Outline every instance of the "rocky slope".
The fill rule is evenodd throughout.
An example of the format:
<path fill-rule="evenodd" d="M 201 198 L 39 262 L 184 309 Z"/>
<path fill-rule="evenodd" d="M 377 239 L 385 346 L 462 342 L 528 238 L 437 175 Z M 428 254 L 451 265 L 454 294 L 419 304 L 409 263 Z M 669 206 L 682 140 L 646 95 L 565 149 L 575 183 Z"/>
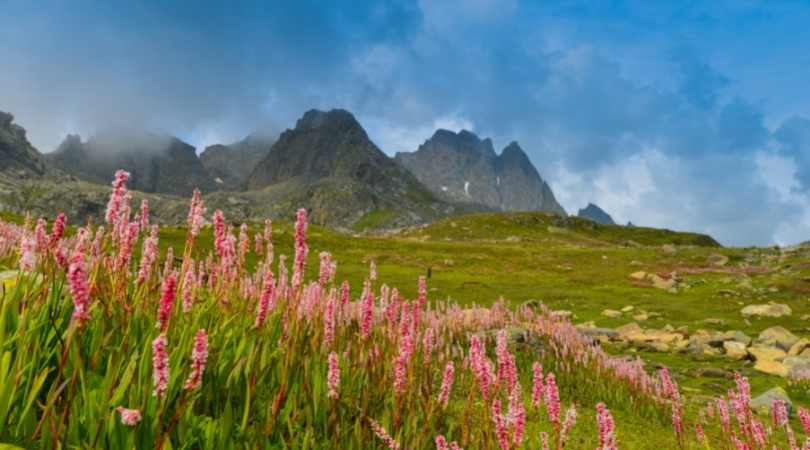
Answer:
<path fill-rule="evenodd" d="M 298 120 L 294 129 L 286 130 L 249 176 L 246 185 L 249 191 L 271 193 L 276 202 L 292 206 L 296 204 L 309 208 L 316 222 L 348 225 L 363 220 L 371 225 L 398 226 L 422 222 L 458 211 L 459 207 L 438 199 L 407 170 L 383 153 L 371 140 L 352 114 L 344 110 L 319 111 L 311 110 Z"/>
<path fill-rule="evenodd" d="M 510 211 L 545 211 L 564 215 L 565 211 L 556 200 L 549 186 L 541 177 L 525 153 L 516 142 L 510 143 L 499 155 L 495 152 L 490 139 L 482 139 L 466 130 L 456 133 L 446 130 L 439 130 L 413 153 L 404 152 L 396 154 L 396 160 L 409 170 L 436 194 L 443 198 L 458 202 L 482 204 L 499 210 Z"/>
<path fill-rule="evenodd" d="M 578 217 L 590 220 L 600 224 L 610 225 L 614 225 L 615 223 L 610 215 L 593 203 L 589 203 L 584 209 L 580 209 L 577 214 L 577 218 Z"/>
<path fill-rule="evenodd" d="M 78 135 L 68 135 L 55 152 L 46 155 L 47 160 L 56 167 L 67 173 L 87 181 L 104 184 L 108 184 L 112 174 L 118 169 L 124 169 L 131 173 L 130 185 L 132 189 L 146 192 L 189 196 L 195 187 L 204 192 L 209 192 L 217 189 L 216 184 L 197 156 L 194 147 L 174 137 L 135 131 L 104 131 L 83 142 Z"/>
<path fill-rule="evenodd" d="M 46 165 L 44 158 L 30 143 L 27 139 L 25 129 L 14 123 L 13 115 L 0 111 L 0 173 L 7 177 L 22 178 L 45 175 Z"/>
<path fill-rule="evenodd" d="M 200 156 L 202 164 L 217 183 L 226 189 L 233 190 L 242 189 L 251 173 L 257 165 L 269 152 L 270 148 L 276 140 L 276 136 L 254 133 L 240 141 L 229 145 L 218 144 L 206 147 Z"/>

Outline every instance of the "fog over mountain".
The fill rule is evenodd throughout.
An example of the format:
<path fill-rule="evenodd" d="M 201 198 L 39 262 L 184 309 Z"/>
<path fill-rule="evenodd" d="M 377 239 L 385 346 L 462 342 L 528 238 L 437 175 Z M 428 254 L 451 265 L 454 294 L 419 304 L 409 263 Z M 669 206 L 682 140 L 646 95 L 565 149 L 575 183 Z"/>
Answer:
<path fill-rule="evenodd" d="M 22 0 L 10 0 L 0 16 L 0 110 L 13 112 L 32 144 L 44 152 L 56 149 L 69 133 L 87 138 L 109 128 L 137 129 L 176 137 L 201 151 L 210 145 L 237 142 L 269 122 L 283 130 L 309 108 L 347 108 L 362 123 L 372 141 L 388 155 L 415 149 L 439 128 L 490 136 L 496 149 L 517 140 L 565 209 L 572 212 L 591 201 L 608 211 L 617 222 L 708 232 L 725 244 L 743 245 L 800 242 L 810 237 L 810 92 L 807 88 L 810 5 L 799 2 L 693 2 L 681 6 L 625 1 L 597 4 L 582 1 L 358 2 L 351 8 L 317 2 L 290 4 L 249 1 L 226 5 L 145 3 L 49 2 L 35 6 Z"/>

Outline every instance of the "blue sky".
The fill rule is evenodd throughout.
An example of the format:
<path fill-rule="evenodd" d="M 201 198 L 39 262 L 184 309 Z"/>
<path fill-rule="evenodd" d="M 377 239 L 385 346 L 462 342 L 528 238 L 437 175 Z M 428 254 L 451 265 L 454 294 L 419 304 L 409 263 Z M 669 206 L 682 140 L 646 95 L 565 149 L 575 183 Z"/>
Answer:
<path fill-rule="evenodd" d="M 105 126 L 137 127 L 173 133 L 198 146 L 234 141 L 257 129 L 287 129 L 306 109 L 340 107 L 352 110 L 378 145 L 387 153 L 414 149 L 438 127 L 471 130 L 503 147 L 511 140 L 519 141 L 569 213 L 594 201 L 622 222 L 707 232 L 730 245 L 793 243 L 810 238 L 810 1 L 526 1 L 508 0 L 352 2 L 110 2 L 5 0 L 0 21 L 0 110 L 12 111 L 41 151 L 51 151 L 68 132 L 86 136 Z"/>

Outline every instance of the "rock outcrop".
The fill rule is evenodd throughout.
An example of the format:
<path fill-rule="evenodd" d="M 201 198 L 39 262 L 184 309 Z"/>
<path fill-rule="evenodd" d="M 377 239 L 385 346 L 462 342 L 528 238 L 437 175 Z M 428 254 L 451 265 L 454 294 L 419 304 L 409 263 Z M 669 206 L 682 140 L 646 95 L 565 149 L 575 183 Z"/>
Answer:
<path fill-rule="evenodd" d="M 586 219 L 591 220 L 597 223 L 607 225 L 614 225 L 615 223 L 610 215 L 608 214 L 598 206 L 590 202 L 585 208 L 579 210 L 577 214 L 578 217 Z"/>
<path fill-rule="evenodd" d="M 46 171 L 46 163 L 41 154 L 31 145 L 26 136 L 26 130 L 20 126 L 14 123 L 14 117 L 9 113 L 0 111 L 0 173 L 8 177 L 23 178 L 43 175 Z"/>
<path fill-rule="evenodd" d="M 200 156 L 201 162 L 217 184 L 228 190 L 236 190 L 243 189 L 251 173 L 261 160 L 269 154 L 270 149 L 277 137 L 267 134 L 254 133 L 235 143 L 228 145 L 218 144 L 206 147 Z"/>
<path fill-rule="evenodd" d="M 481 204 L 498 210 L 509 211 L 542 211 L 565 215 L 565 211 L 556 200 L 552 191 L 517 142 L 510 143 L 500 154 L 496 154 L 490 139 L 481 139 L 473 133 L 465 130 L 458 133 L 446 130 L 439 130 L 413 153 L 401 152 L 396 155 L 396 160 L 408 169 L 437 195 L 450 201 Z"/>

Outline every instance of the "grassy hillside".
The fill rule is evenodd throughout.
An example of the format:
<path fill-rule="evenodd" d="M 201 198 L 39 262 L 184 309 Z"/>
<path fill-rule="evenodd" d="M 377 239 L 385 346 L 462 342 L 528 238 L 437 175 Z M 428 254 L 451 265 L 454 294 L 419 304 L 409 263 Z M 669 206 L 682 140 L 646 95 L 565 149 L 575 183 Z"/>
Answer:
<path fill-rule="evenodd" d="M 500 296 L 514 306 L 530 300 L 541 300 L 553 310 L 570 311 L 573 324 L 592 321 L 599 327 L 616 327 L 634 321 L 631 315 L 644 311 L 649 317 L 639 323 L 645 328 L 684 327 L 691 329 L 740 330 L 753 337 L 769 326 L 780 325 L 802 337 L 808 337 L 805 316 L 810 317 L 810 267 L 807 250 L 800 248 L 787 252 L 772 248 L 760 249 L 721 248 L 709 236 L 636 227 L 604 226 L 577 219 L 566 219 L 540 214 L 483 214 L 450 219 L 384 236 L 351 235 L 316 226 L 309 226 L 307 278 L 317 278 L 319 252 L 330 251 L 337 262 L 337 280 L 347 279 L 353 288 L 362 286 L 371 260 L 375 261 L 380 281 L 398 288 L 407 299 L 417 297 L 416 278 L 426 275 L 429 298 L 466 304 L 492 305 Z M 696 376 L 698 370 L 709 368 L 741 372 L 750 378 L 754 396 L 775 385 L 785 386 L 794 402 L 806 405 L 809 399 L 803 389 L 787 385 L 784 380 L 753 371 L 749 363 L 717 358 L 694 358 L 686 354 L 646 351 L 612 344 L 605 347 L 613 354 L 639 355 L 653 367 L 660 363 L 672 368 L 674 377 L 683 385 L 689 414 L 710 395 L 722 394 L 734 384 L 732 379 Z M 647 419 L 636 415 L 628 404 L 613 407 L 615 418 L 625 426 L 625 448 L 645 448 L 642 443 L 654 442 L 667 449 L 666 422 L 648 426 Z M 790 317 L 745 319 L 739 312 L 744 305 L 773 301 L 789 305 L 794 312 Z M 275 221 L 273 236 L 276 255 L 286 254 L 291 260 L 294 236 L 291 222 Z M 179 256 L 186 238 L 185 227 L 163 227 L 159 235 L 162 255 L 170 245 Z M 636 280 L 629 275 L 642 271 L 652 274 L 677 274 L 679 281 L 677 290 L 658 289 L 647 280 Z M 197 257 L 204 257 L 214 244 L 211 230 L 207 227 L 196 241 Z M 603 317 L 602 311 L 633 306 L 634 311 L 615 318 Z M 247 258 L 247 267 L 254 267 L 257 257 L 251 252 Z M 261 231 L 260 225 L 250 225 L 250 235 Z M 722 266 L 712 262 L 724 257 L 729 259 Z M 0 215 L 5 220 L 20 221 L 19 217 Z M 565 383 L 569 394 L 577 389 Z"/>

